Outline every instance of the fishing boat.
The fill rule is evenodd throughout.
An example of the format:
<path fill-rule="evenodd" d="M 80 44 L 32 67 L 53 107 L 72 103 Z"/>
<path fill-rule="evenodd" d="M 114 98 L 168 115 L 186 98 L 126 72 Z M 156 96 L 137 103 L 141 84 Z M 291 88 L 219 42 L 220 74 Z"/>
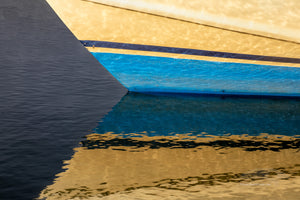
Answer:
<path fill-rule="evenodd" d="M 294 0 L 278 1 L 250 0 L 246 2 L 240 0 L 212 1 L 192 0 L 187 2 L 176 0 L 52 0 L 46 0 L 65 24 L 78 39 L 109 72 L 130 91 L 146 93 L 179 93 L 233 95 L 286 96 L 300 97 L 300 1 Z"/>

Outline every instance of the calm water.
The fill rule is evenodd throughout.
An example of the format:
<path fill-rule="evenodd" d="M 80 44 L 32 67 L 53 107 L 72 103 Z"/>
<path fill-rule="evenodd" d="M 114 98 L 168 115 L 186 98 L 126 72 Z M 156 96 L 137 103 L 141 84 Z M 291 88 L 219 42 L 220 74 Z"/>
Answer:
<path fill-rule="evenodd" d="M 103 118 L 92 134 L 88 134 L 81 142 L 81 146 L 74 148 L 74 153 L 71 159 L 65 161 L 65 172 L 58 174 L 53 184 L 46 187 L 41 193 L 40 198 L 55 199 L 186 199 L 295 199 L 300 195 L 299 187 L 300 179 L 300 155 L 299 148 L 300 142 L 299 127 L 300 113 L 300 100 L 274 99 L 225 98 L 218 97 L 159 95 L 129 93 Z"/>
<path fill-rule="evenodd" d="M 95 131 L 100 134 L 107 132 L 113 132 L 117 134 L 128 133 L 140 133 L 146 131 L 145 135 L 150 136 L 166 136 L 187 133 L 191 133 L 196 136 L 203 133 L 220 136 L 227 134 L 238 135 L 246 134 L 252 136 L 256 136 L 264 133 L 291 136 L 300 135 L 300 104 L 299 100 L 267 99 L 228 98 L 197 96 L 169 95 L 154 95 L 148 94 L 130 93 L 124 97 L 104 119 L 102 123 L 97 127 Z"/>
<path fill-rule="evenodd" d="M 126 90 L 105 70 L 101 67 L 94 57 L 88 53 L 60 21 L 43 0 L 2 0 L 0 6 L 0 64 L 0 89 L 1 93 L 0 104 L 0 200 L 12 200 L 41 198 L 52 199 L 84 198 L 123 199 L 242 199 L 254 195 L 254 199 L 277 199 L 296 199 L 299 195 L 299 141 L 300 101 L 291 99 L 258 99 L 157 95 L 126 94 Z"/>

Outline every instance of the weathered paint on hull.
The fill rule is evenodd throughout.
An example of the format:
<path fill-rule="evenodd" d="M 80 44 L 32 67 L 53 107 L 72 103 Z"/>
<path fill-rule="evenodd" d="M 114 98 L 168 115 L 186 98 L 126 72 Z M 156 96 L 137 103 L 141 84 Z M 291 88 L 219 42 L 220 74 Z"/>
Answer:
<path fill-rule="evenodd" d="M 300 47 L 297 37 L 290 37 L 298 27 L 294 24 L 288 24 L 286 28 L 287 35 L 283 37 L 285 30 L 281 32 L 272 38 L 272 34 L 252 31 L 248 34 L 233 26 L 227 29 L 227 27 L 214 27 L 196 23 L 191 20 L 189 22 L 155 15 L 151 14 L 124 9 L 87 1 L 71 0 L 58 1 L 54 0 L 47 0 L 52 7 L 75 35 L 99 61 L 105 67 L 125 86 L 131 91 L 142 92 L 206 93 L 221 94 L 248 95 L 293 96 L 300 96 L 300 57 Z"/>

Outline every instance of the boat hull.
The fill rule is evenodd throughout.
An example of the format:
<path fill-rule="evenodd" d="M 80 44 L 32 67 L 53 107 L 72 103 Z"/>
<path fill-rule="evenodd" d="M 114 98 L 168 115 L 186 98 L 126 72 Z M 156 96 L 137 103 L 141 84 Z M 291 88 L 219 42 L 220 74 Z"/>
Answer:
<path fill-rule="evenodd" d="M 81 42 L 109 72 L 125 86 L 129 91 L 140 92 L 159 92 L 238 95 L 259 95 L 300 97 L 300 57 L 300 46 L 297 38 L 285 37 L 285 33 L 292 34 L 292 29 L 281 30 L 279 35 L 275 36 L 256 30 L 256 26 L 250 27 L 252 31 L 248 33 L 243 29 L 236 28 L 232 25 L 229 29 L 225 27 L 214 27 L 214 23 L 208 24 L 203 24 L 187 19 L 180 19 L 173 17 L 160 16 L 154 12 L 152 14 L 147 11 L 116 7 L 90 1 L 71 0 L 47 0 L 63 21 Z M 242 12 L 237 14 L 238 18 L 243 16 Z M 295 31 L 299 27 L 292 26 Z M 284 16 L 288 19 L 293 16 Z M 258 22 L 263 23 L 264 19 Z M 216 26 L 220 25 L 219 20 Z M 279 17 L 273 16 L 274 19 Z"/>

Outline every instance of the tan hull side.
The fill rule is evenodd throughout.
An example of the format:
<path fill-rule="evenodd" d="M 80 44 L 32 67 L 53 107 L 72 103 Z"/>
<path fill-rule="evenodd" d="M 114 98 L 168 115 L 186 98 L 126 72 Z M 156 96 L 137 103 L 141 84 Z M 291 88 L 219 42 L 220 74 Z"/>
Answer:
<path fill-rule="evenodd" d="M 120 0 L 86 0 L 93 2 L 101 3 L 105 5 L 109 5 L 143 12 L 187 21 L 202 24 L 238 31 L 259 35 L 292 41 L 296 42 L 300 42 L 300 14 L 299 16 L 300 2 L 297 0 L 287 0 L 283 1 L 271 0 L 268 1 L 264 0 L 225 0 L 221 1 L 217 0 L 191 0 L 187 1 L 173 0 L 130 0 L 126 1 Z"/>
<path fill-rule="evenodd" d="M 164 46 L 226 52 L 270 56 L 298 58 L 300 54 L 300 45 L 297 43 L 289 42 L 226 30 L 197 24 L 143 13 L 132 11 L 80 0 L 46 0 L 79 40 L 92 40 L 139 44 Z"/>

